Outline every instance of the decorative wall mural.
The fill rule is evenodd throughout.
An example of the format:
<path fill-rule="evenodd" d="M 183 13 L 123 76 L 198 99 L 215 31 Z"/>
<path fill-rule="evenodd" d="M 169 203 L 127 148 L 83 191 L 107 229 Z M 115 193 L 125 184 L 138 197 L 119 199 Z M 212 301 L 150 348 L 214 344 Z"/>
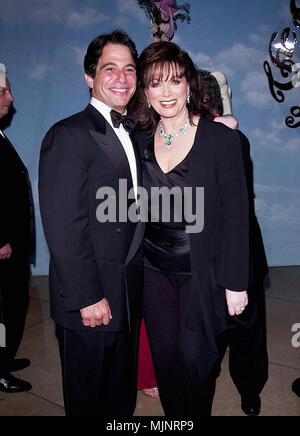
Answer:
<path fill-rule="evenodd" d="M 293 23 L 295 27 L 300 28 L 300 8 L 297 8 L 296 4 L 296 0 L 291 0 L 290 3 L 290 10 L 292 15 Z"/>
<path fill-rule="evenodd" d="M 138 4 L 145 12 L 147 16 L 151 21 L 150 30 L 153 36 L 152 42 L 163 41 L 169 41 L 173 38 L 175 30 L 177 30 L 177 26 L 176 22 L 179 18 L 182 22 L 185 21 L 190 23 L 191 19 L 189 15 L 190 9 L 190 3 L 185 3 L 179 6 L 175 0 L 163 0 L 159 1 L 149 0 L 138 0 Z"/>
<path fill-rule="evenodd" d="M 233 91 L 233 114 L 237 116 L 240 128 L 250 140 L 252 157 L 255 169 L 256 212 L 262 229 L 269 266 L 300 265 L 300 128 L 290 128 L 300 122 L 300 71 L 289 71 L 300 63 L 300 20 L 299 16 L 300 0 L 253 0 L 249 1 L 227 0 L 177 0 L 176 6 L 190 5 L 190 9 L 172 9 L 174 2 L 148 1 L 148 6 L 155 6 L 156 22 L 153 15 L 152 23 L 170 24 L 172 29 L 171 15 L 179 12 L 172 18 L 175 32 L 172 40 L 188 51 L 194 61 L 199 67 L 207 70 L 224 72 Z M 0 0 L 0 63 L 5 64 L 14 97 L 14 113 L 6 121 L 6 134 L 16 146 L 18 152 L 28 167 L 32 184 L 35 204 L 37 228 L 37 264 L 33 271 L 34 275 L 48 275 L 49 253 L 43 233 L 39 208 L 38 185 L 38 163 L 41 142 L 50 126 L 73 113 L 81 111 L 89 101 L 90 95 L 84 79 L 83 60 L 89 42 L 97 35 L 121 28 L 135 41 L 139 54 L 150 43 L 153 35 L 150 31 L 151 19 L 146 6 L 136 0 Z M 280 103 L 271 94 L 263 65 L 267 60 L 276 85 L 294 81 L 294 87 L 288 90 L 273 85 L 274 93 L 280 100 L 279 90 L 283 95 L 284 101 Z M 269 43 L 275 31 L 279 34 L 271 46 L 274 60 L 279 47 L 288 49 L 285 55 L 278 52 L 278 62 L 287 69 L 287 77 L 282 77 L 280 67 L 275 66 L 268 53 Z M 290 29 L 286 42 L 281 40 L 281 34 L 286 27 Z M 299 43 L 292 48 L 287 41 L 294 43 L 293 31 Z M 160 37 L 167 34 L 161 30 Z M 284 44 L 277 48 L 273 44 Z"/>
<path fill-rule="evenodd" d="M 272 97 L 279 103 L 284 102 L 286 96 L 283 92 L 293 91 L 295 92 L 300 86 L 300 63 L 296 63 L 294 59 L 295 50 L 298 42 L 296 31 L 291 29 L 290 27 L 285 27 L 280 35 L 276 32 L 272 34 L 269 46 L 269 55 L 271 62 L 279 71 L 282 78 L 290 80 L 286 82 L 280 82 L 274 78 L 270 63 L 266 60 L 263 65 L 268 79 L 269 87 Z M 290 115 L 286 117 L 285 122 L 288 127 L 293 128 L 300 127 L 300 121 L 295 120 L 300 117 L 300 106 L 292 106 L 290 109 Z M 300 8 L 297 7 L 296 0 L 290 0 L 290 11 L 293 24 L 296 28 L 300 28 Z"/>

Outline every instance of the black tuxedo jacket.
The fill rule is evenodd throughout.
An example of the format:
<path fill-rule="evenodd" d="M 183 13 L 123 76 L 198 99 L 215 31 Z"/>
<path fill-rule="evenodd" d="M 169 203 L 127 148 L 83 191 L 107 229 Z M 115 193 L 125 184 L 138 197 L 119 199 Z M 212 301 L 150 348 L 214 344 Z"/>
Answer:
<path fill-rule="evenodd" d="M 242 154 L 246 178 L 249 198 L 249 277 L 249 282 L 248 293 L 250 297 L 255 296 L 255 294 L 260 293 L 264 290 L 262 284 L 265 275 L 268 271 L 268 266 L 261 231 L 255 212 L 255 206 L 254 202 L 255 196 L 253 182 L 253 166 L 250 154 L 250 144 L 248 139 L 242 132 L 238 130 L 240 137 L 242 150 Z"/>
<path fill-rule="evenodd" d="M 8 242 L 12 247 L 13 255 L 26 259 L 33 263 L 35 262 L 35 222 L 33 201 L 31 187 L 27 169 L 13 146 L 8 139 L 0 134 L 0 184 L 1 202 L 0 225 L 0 247 L 5 246 Z"/>
<path fill-rule="evenodd" d="M 49 270 L 51 314 L 55 321 L 62 326 L 71 329 L 91 329 L 82 325 L 80 309 L 93 304 L 106 297 L 109 302 L 113 318 L 108 326 L 98 326 L 95 330 L 116 331 L 129 328 L 139 316 L 142 292 L 143 269 L 142 264 L 142 243 L 144 228 L 143 223 L 122 222 L 118 221 L 119 179 L 126 179 L 128 183 L 128 191 L 133 185 L 128 161 L 122 145 L 111 127 L 104 118 L 91 104 L 85 110 L 55 124 L 46 134 L 41 148 L 39 170 L 39 189 L 41 214 L 45 235 L 50 252 L 50 266 Z M 95 195 L 100 187 L 112 187 L 111 197 L 116 196 L 117 214 L 116 222 L 99 223 L 96 216 L 97 208 L 101 202 Z M 128 199 L 127 207 L 133 206 L 134 200 Z M 137 165 L 139 169 L 139 156 L 136 149 Z"/>

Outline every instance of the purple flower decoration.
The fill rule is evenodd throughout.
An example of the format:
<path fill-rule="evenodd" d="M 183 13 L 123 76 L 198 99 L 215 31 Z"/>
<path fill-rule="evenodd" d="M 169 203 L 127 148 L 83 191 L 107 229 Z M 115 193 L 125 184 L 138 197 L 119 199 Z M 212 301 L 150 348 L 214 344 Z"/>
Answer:
<path fill-rule="evenodd" d="M 190 18 L 189 14 L 190 10 L 190 5 L 187 3 L 180 5 L 177 4 L 176 0 L 163 0 L 159 1 L 151 0 L 138 0 L 138 3 L 141 8 L 145 10 L 150 19 L 152 24 L 150 28 L 153 35 L 153 41 L 162 40 L 170 40 L 173 38 L 175 30 L 177 30 L 176 20 L 179 19 L 183 22 L 184 21 L 190 22 Z"/>
<path fill-rule="evenodd" d="M 176 5 L 176 1 L 172 0 L 160 0 L 162 1 L 157 1 L 156 0 L 155 5 L 159 10 L 161 14 L 162 19 L 166 21 L 170 19 L 173 19 L 178 13 L 178 9 Z"/>
<path fill-rule="evenodd" d="M 168 29 L 164 34 L 165 38 L 169 40 L 171 40 L 173 37 L 175 29 L 174 21 L 173 19 L 178 15 L 178 11 L 177 6 L 175 9 L 176 2 L 175 2 L 171 0 L 163 0 L 159 2 L 155 2 L 155 5 L 159 11 L 160 11 L 162 20 L 167 21 L 169 21 L 169 25 Z"/>

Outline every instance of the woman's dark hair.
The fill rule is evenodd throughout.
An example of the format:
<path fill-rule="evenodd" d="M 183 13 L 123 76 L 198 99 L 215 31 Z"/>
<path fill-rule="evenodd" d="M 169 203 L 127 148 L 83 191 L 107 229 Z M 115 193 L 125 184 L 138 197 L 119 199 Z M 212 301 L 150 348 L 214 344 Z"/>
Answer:
<path fill-rule="evenodd" d="M 86 74 L 93 78 L 95 77 L 97 65 L 100 57 L 101 57 L 104 46 L 108 44 L 116 44 L 123 45 L 129 48 L 134 61 L 135 65 L 137 65 L 138 59 L 138 54 L 134 43 L 125 32 L 120 30 L 116 30 L 110 34 L 106 34 L 97 36 L 89 45 L 84 59 L 84 69 Z"/>
<path fill-rule="evenodd" d="M 171 75 L 176 74 L 177 77 L 185 77 L 190 89 L 190 102 L 187 106 L 191 125 L 194 116 L 202 116 L 211 117 L 207 109 L 203 104 L 201 87 L 199 83 L 197 70 L 189 55 L 177 45 L 171 42 L 163 41 L 150 44 L 141 54 L 138 63 L 138 85 L 136 93 L 129 105 L 129 112 L 134 116 L 139 119 L 139 127 L 143 129 L 148 128 L 154 133 L 159 119 L 159 116 L 152 107 L 148 109 L 145 91 L 154 78 L 162 81 L 164 74 Z"/>
<path fill-rule="evenodd" d="M 221 93 L 219 84 L 215 77 L 209 72 L 205 70 L 198 70 L 199 77 L 202 89 L 203 95 L 203 101 L 206 108 L 214 114 L 219 116 L 223 115 L 223 107 Z"/>

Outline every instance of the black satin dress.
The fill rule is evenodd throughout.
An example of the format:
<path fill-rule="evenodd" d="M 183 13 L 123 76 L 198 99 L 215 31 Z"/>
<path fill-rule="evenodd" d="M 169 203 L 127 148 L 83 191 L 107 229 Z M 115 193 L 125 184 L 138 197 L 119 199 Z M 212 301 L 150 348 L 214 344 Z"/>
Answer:
<path fill-rule="evenodd" d="M 182 343 L 189 343 L 191 333 L 185 324 L 186 315 L 191 294 L 192 277 L 189 234 L 185 230 L 185 223 L 183 209 L 185 193 L 184 189 L 187 185 L 187 178 L 190 161 L 190 152 L 177 166 L 167 173 L 163 172 L 156 161 L 153 143 L 144 152 L 143 182 L 148 194 L 149 218 L 146 231 L 144 255 L 145 270 L 144 279 L 144 298 L 143 311 L 161 402 L 165 415 L 169 417 L 190 416 L 210 416 L 215 385 L 215 376 L 211 377 L 204 383 L 199 382 L 199 378 L 187 377 L 188 372 L 181 354 Z M 166 203 L 163 208 L 162 201 L 154 190 L 163 187 L 172 190 L 175 194 L 170 196 L 170 203 Z"/>
<path fill-rule="evenodd" d="M 185 224 L 183 207 L 184 203 L 184 186 L 185 188 L 189 161 L 189 153 L 177 166 L 165 174 L 158 164 L 154 152 L 154 144 L 152 143 L 146 150 L 144 155 L 143 178 L 143 184 L 148 194 L 148 211 L 149 221 L 147 225 L 145 240 L 145 267 L 169 274 L 191 275 L 189 235 L 185 231 Z M 163 188 L 167 192 L 171 192 L 170 196 L 158 195 L 158 189 Z"/>

